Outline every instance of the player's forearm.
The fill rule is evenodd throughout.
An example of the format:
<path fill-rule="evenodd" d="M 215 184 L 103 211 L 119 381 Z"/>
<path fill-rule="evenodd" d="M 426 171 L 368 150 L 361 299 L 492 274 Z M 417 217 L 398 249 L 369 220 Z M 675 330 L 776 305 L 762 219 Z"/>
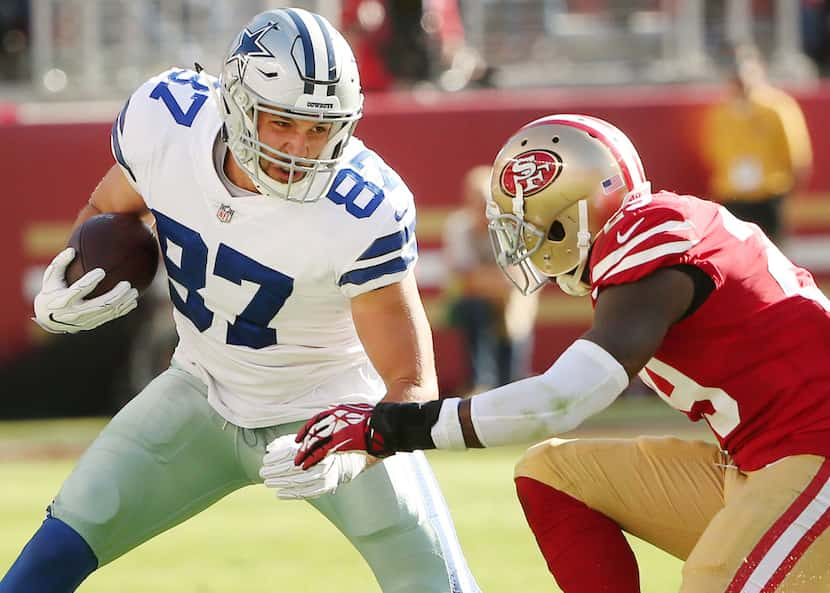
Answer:
<path fill-rule="evenodd" d="M 622 366 L 599 346 L 586 340 L 577 340 L 546 373 L 509 384 L 463 400 L 455 398 L 421 404 L 378 404 L 372 416 L 371 427 L 380 434 L 391 452 L 433 448 L 454 449 L 512 444 L 537 440 L 573 429 L 588 417 L 607 407 L 628 385 L 628 376 Z"/>
<path fill-rule="evenodd" d="M 408 379 L 400 379 L 387 383 L 387 392 L 381 401 L 389 403 L 427 402 L 438 398 L 437 380 L 421 379 L 422 380 Z"/>
<path fill-rule="evenodd" d="M 466 399 L 456 398 L 420 403 L 379 403 L 372 414 L 371 428 L 382 436 L 386 448 L 391 451 L 410 451 L 422 449 L 463 449 L 505 444 L 542 438 L 565 424 L 561 422 L 552 427 L 545 411 L 548 398 L 544 397 L 545 386 L 540 377 L 531 377 Z M 534 405 L 517 408 L 513 403 L 518 395 L 522 402 L 532 401 Z M 474 413 L 474 404 L 485 402 L 484 411 L 480 405 Z"/>

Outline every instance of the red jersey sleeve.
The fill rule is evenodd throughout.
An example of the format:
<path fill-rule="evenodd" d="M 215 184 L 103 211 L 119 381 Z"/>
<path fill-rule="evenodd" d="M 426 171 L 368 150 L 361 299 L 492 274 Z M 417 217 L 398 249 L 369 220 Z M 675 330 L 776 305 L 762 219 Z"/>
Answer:
<path fill-rule="evenodd" d="M 666 192 L 662 192 L 622 207 L 609 221 L 594 242 L 590 257 L 592 294 L 594 298 L 606 286 L 635 282 L 647 276 L 660 268 L 683 264 L 697 265 L 711 276 L 717 285 L 720 276 L 705 258 L 701 257 L 696 248 L 700 242 L 706 227 L 710 225 L 717 209 L 692 210 L 684 197 Z"/>

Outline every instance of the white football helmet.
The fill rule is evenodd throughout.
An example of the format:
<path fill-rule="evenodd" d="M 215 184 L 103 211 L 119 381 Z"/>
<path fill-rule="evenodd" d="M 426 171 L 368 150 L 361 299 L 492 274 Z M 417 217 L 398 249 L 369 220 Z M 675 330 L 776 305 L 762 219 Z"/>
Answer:
<path fill-rule="evenodd" d="M 224 122 L 224 138 L 236 161 L 250 177 L 261 194 L 300 202 L 315 201 L 327 191 L 334 178 L 335 169 L 362 113 L 363 98 L 355 58 L 346 40 L 322 16 L 300 9 L 287 8 L 263 12 L 247 24 L 232 42 L 225 57 L 220 75 L 220 109 Z M 259 112 L 272 113 L 308 121 L 332 123 L 328 141 L 318 158 L 302 158 L 288 154 L 260 141 L 256 130 Z M 259 164 L 262 159 L 276 164 L 288 172 L 288 180 L 283 183 L 268 176 Z"/>
<path fill-rule="evenodd" d="M 548 115 L 524 125 L 506 142 L 496 157 L 491 176 L 491 198 L 488 202 L 489 230 L 496 260 L 508 277 L 525 295 L 534 292 L 553 277 L 567 294 L 585 295 L 590 287 L 582 280 L 592 240 L 627 197 L 651 192 L 640 158 L 632 143 L 619 129 L 600 119 L 582 115 Z"/>

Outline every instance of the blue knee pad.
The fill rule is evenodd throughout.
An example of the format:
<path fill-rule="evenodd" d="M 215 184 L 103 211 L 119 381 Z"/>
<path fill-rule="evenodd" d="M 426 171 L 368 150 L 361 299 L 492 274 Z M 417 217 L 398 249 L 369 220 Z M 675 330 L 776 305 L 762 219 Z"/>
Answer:
<path fill-rule="evenodd" d="M 0 593 L 70 593 L 76 590 L 83 580 L 97 568 L 98 561 L 88 544 L 77 532 L 63 522 L 48 515 L 38 530 L 26 545 L 7 573 L 0 582 Z"/>

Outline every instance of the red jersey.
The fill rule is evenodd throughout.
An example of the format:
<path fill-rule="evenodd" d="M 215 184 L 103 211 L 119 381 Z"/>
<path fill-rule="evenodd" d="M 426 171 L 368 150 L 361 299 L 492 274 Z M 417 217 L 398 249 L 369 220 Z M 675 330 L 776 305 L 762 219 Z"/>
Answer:
<path fill-rule="evenodd" d="M 722 446 L 743 470 L 755 470 L 785 456 L 810 453 L 830 458 L 830 301 L 821 293 L 810 273 L 794 265 L 754 225 L 739 220 L 719 205 L 693 197 L 663 192 L 626 202 L 597 235 L 590 257 L 592 302 L 606 286 L 637 281 L 660 268 L 684 264 L 695 266 L 710 276 L 715 289 L 694 313 L 671 326 L 657 352 L 640 373 L 640 378 L 671 406 L 687 414 L 692 421 L 706 420 Z"/>

